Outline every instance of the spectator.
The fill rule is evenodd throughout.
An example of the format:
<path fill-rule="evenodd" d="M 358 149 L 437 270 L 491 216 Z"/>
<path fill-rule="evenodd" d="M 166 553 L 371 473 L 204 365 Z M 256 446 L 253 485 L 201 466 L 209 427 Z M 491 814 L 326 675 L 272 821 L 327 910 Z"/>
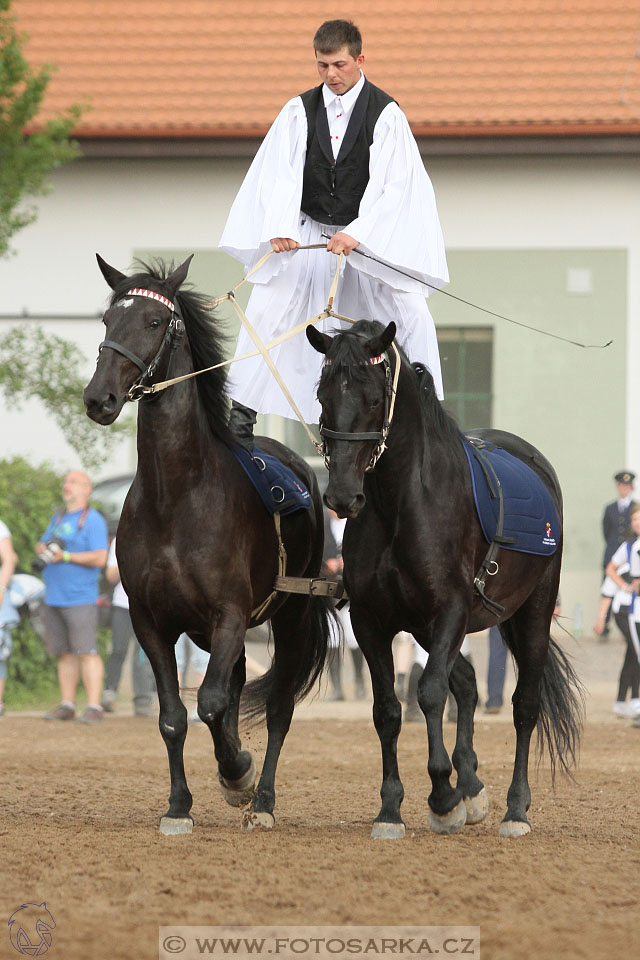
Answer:
<path fill-rule="evenodd" d="M 42 566 L 46 592 L 42 617 L 46 644 L 49 654 L 58 658 L 58 676 L 62 703 L 45 715 L 46 719 L 66 721 L 75 718 L 75 699 L 78 682 L 81 676 L 87 696 L 87 706 L 79 720 L 90 725 L 103 720 L 101 701 L 103 664 L 97 648 L 98 586 L 100 571 L 106 564 L 108 552 L 107 526 L 103 517 L 89 505 L 91 483 L 86 473 L 76 470 L 68 473 L 63 482 L 62 491 L 65 508 L 53 516 L 43 536 L 35 548 Z"/>
<path fill-rule="evenodd" d="M 634 505 L 633 494 L 633 485 L 635 478 L 635 474 L 629 471 L 620 471 L 614 477 L 617 486 L 618 498 L 605 507 L 602 522 L 602 528 L 605 541 L 605 548 L 603 558 L 603 569 L 606 578 L 606 568 L 618 548 L 626 539 L 630 522 L 630 509 Z M 599 634 L 605 639 L 608 635 L 608 624 L 610 609 L 608 609 L 605 618 L 604 627 Z"/>
<path fill-rule="evenodd" d="M 324 515 L 325 537 L 322 575 L 328 577 L 337 577 L 342 575 L 343 565 L 341 550 L 343 537 L 347 519 L 340 519 L 333 510 L 327 510 Z M 358 645 L 351 624 L 348 604 L 336 611 L 346 643 L 352 658 L 355 682 L 355 699 L 363 700 L 366 694 L 363 674 L 364 656 Z M 332 691 L 327 699 L 331 701 L 341 701 L 345 699 L 342 683 L 342 653 L 338 632 L 332 628 L 330 642 L 330 650 L 328 662 Z"/>
<path fill-rule="evenodd" d="M 504 688 L 506 673 L 507 648 L 497 625 L 490 626 L 488 638 L 489 646 L 487 678 L 487 699 L 484 712 L 488 714 L 497 714 L 502 710 Z"/>
<path fill-rule="evenodd" d="M 132 664 L 132 676 L 134 715 L 143 717 L 152 716 L 152 703 L 156 689 L 155 678 L 149 661 L 136 638 L 130 618 L 128 598 L 120 579 L 116 555 L 116 539 L 115 536 L 110 545 L 105 574 L 108 582 L 114 586 L 111 609 L 112 648 L 106 667 L 105 687 L 102 698 L 103 711 L 113 712 L 114 706 L 123 666 L 131 641 L 133 641 Z"/>
<path fill-rule="evenodd" d="M 4 694 L 7 671 L 7 662 L 11 652 L 11 644 L 10 627 L 19 621 L 19 616 L 9 596 L 9 585 L 17 564 L 17 556 L 13 548 L 11 534 L 5 523 L 0 520 L 0 717 L 4 715 Z"/>
<path fill-rule="evenodd" d="M 637 624 L 640 619 L 640 603 L 636 596 L 640 582 L 640 504 L 633 504 L 630 509 L 631 538 L 620 545 L 607 565 L 605 581 L 603 585 L 603 603 L 594 629 L 597 634 L 604 629 L 606 607 L 610 604 L 615 616 L 615 621 L 626 641 L 626 654 L 620 674 L 617 699 L 613 706 L 613 711 L 618 717 L 640 717 L 640 646 Z M 631 697 L 627 703 L 627 693 Z"/>

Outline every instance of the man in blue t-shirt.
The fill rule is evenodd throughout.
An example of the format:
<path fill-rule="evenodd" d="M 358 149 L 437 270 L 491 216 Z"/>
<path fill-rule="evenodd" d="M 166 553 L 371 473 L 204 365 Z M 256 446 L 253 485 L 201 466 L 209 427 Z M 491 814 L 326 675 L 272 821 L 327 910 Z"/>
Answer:
<path fill-rule="evenodd" d="M 75 718 L 75 694 L 81 676 L 86 691 L 88 704 L 80 719 L 84 723 L 99 723 L 103 717 L 101 698 L 103 679 L 103 663 L 97 649 L 98 586 L 101 569 L 106 565 L 108 550 L 107 521 L 88 504 L 92 487 L 88 475 L 81 471 L 70 471 L 65 478 L 62 489 L 65 508 L 53 516 L 46 531 L 36 546 L 36 553 L 47 561 L 43 571 L 46 590 L 43 617 L 45 644 L 49 653 L 58 657 L 58 676 L 62 699 L 58 706 L 45 715 L 45 719 L 68 720 Z"/>

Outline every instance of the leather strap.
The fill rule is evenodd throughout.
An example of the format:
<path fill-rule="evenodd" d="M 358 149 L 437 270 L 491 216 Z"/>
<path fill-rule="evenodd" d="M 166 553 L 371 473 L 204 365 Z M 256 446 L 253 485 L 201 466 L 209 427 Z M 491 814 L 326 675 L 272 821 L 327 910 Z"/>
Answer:
<path fill-rule="evenodd" d="M 282 592 L 301 594 L 313 596 L 326 596 L 338 599 L 343 598 L 348 598 L 343 581 L 339 580 L 334 581 L 323 578 L 302 578 L 286 576 L 277 576 L 275 583 L 275 590 Z"/>

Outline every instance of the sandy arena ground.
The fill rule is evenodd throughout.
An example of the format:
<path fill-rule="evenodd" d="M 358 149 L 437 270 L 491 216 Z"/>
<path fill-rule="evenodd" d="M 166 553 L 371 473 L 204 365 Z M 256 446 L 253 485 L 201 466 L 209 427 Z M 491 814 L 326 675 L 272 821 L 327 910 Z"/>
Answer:
<path fill-rule="evenodd" d="M 589 689 L 588 713 L 576 783 L 560 777 L 553 792 L 547 763 L 531 770 L 533 832 L 518 841 L 497 836 L 513 761 L 514 735 L 509 708 L 497 716 L 476 715 L 476 749 L 493 808 L 484 822 L 450 837 L 433 836 L 428 830 L 426 732 L 422 724 L 407 724 L 400 737 L 399 758 L 406 794 L 403 811 L 408 833 L 403 841 L 371 841 L 369 827 L 379 808 L 380 753 L 367 702 L 327 703 L 320 697 L 298 709 L 279 767 L 275 831 L 248 835 L 240 830 L 240 812 L 224 804 L 219 791 L 208 730 L 192 725 L 185 750 L 187 777 L 194 799 L 195 833 L 186 837 L 161 837 L 156 826 L 165 809 L 169 786 L 166 753 L 154 719 L 133 719 L 126 699 L 100 727 L 47 723 L 35 715 L 11 714 L 0 720 L 0 739 L 3 805 L 0 820 L 0 958 L 18 956 L 10 944 L 6 921 L 23 902 L 46 902 L 57 923 L 48 957 L 54 960 L 144 960 L 158 956 L 158 926 L 176 924 L 480 925 L 482 960 L 548 958 L 609 960 L 637 956 L 640 942 L 640 730 L 610 714 L 623 649 L 618 639 L 606 644 L 566 642 Z M 479 681 L 486 675 L 486 637 L 471 640 Z M 265 743 L 263 727 L 245 735 L 244 742 L 261 761 Z M 453 726 L 446 725 L 448 749 L 453 747 Z"/>

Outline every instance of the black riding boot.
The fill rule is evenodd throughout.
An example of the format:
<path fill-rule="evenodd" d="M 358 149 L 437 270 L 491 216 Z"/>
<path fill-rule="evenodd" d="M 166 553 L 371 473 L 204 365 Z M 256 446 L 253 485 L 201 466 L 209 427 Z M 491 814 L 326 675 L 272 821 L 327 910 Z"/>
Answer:
<path fill-rule="evenodd" d="M 257 419 L 257 413 L 253 410 L 233 400 L 232 399 L 228 427 L 234 435 L 238 443 L 251 452 L 254 445 L 253 428 Z"/>
<path fill-rule="evenodd" d="M 419 663 L 415 662 L 412 667 L 409 677 L 406 699 L 406 704 L 403 718 L 405 722 L 417 722 L 424 721 L 424 716 L 418 702 L 417 693 L 418 689 L 418 685 L 424 669 Z"/>

